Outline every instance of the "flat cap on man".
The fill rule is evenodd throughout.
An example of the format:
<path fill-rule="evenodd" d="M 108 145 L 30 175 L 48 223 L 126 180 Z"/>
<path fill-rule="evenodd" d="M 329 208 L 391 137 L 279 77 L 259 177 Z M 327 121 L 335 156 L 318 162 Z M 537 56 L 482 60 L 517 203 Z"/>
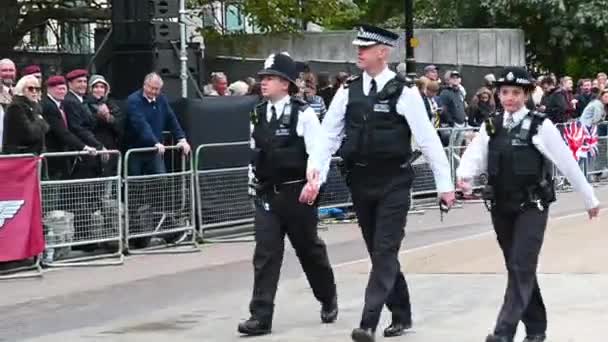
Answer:
<path fill-rule="evenodd" d="M 358 26 L 357 37 L 352 43 L 353 45 L 360 46 L 370 46 L 374 45 L 379 44 L 395 47 L 397 44 L 399 37 L 399 35 L 388 30 L 373 26 L 371 25 L 363 24 Z"/>
<path fill-rule="evenodd" d="M 88 71 L 84 69 L 77 69 L 70 71 L 66 76 L 67 81 L 71 81 L 70 82 L 78 78 L 85 77 L 89 76 L 88 75 Z"/>
<path fill-rule="evenodd" d="M 66 80 L 63 76 L 57 75 L 53 76 L 51 76 L 47 81 L 47 87 L 53 87 L 61 85 L 66 85 Z"/>
<path fill-rule="evenodd" d="M 31 74 L 41 73 L 41 69 L 40 66 L 36 65 L 31 65 L 24 67 L 22 70 L 22 76 L 33 75 Z"/>

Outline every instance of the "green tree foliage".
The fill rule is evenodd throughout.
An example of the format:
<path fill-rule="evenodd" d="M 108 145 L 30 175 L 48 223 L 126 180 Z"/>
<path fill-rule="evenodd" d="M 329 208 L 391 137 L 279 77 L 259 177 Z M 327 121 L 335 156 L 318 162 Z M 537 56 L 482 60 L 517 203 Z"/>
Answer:
<path fill-rule="evenodd" d="M 526 39 L 527 62 L 533 67 L 576 76 L 590 75 L 600 70 L 608 70 L 608 47 L 605 43 L 608 39 L 608 2 L 603 0 L 420 0 L 415 0 L 415 23 L 416 27 L 435 28 L 519 28 L 525 31 Z M 396 28 L 404 26 L 403 1 L 368 0 L 362 7 L 363 13 L 361 19 L 374 23 L 388 25 Z"/>
<path fill-rule="evenodd" d="M 330 27 L 344 25 L 361 15 L 358 9 L 350 0 L 241 0 L 240 6 L 244 13 L 249 16 L 255 26 L 263 32 L 268 33 L 283 32 L 296 32 L 302 30 L 302 22 L 311 22 Z M 192 8 L 200 8 L 211 3 L 218 2 L 213 0 L 189 0 L 188 5 Z"/>

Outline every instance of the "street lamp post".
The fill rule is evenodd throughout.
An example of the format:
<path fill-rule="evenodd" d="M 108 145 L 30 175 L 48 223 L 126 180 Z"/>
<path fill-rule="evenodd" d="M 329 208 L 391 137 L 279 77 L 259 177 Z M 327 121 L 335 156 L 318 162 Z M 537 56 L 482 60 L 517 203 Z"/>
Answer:
<path fill-rule="evenodd" d="M 405 0 L 405 35 L 406 39 L 405 43 L 406 51 L 406 58 L 405 60 L 408 77 L 412 78 L 416 78 L 416 69 L 414 53 L 414 48 L 412 39 L 414 38 L 414 9 L 413 0 Z"/>

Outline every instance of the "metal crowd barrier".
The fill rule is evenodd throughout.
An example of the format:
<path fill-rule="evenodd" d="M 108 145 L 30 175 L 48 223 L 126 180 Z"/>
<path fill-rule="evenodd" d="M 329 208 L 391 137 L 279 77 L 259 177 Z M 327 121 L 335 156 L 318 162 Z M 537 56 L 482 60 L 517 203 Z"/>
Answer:
<path fill-rule="evenodd" d="M 87 152 L 62 152 L 42 154 L 45 164 L 45 173 L 41 182 L 41 187 L 46 246 L 43 263 L 47 267 L 118 265 L 124 263 L 122 232 L 122 220 L 120 211 L 121 195 L 121 155 L 119 151 L 99 151 L 94 155 Z M 89 245 L 95 247 L 103 244 L 108 249 L 117 251 L 75 258 L 72 251 L 75 247 Z M 81 171 L 74 175 L 100 175 L 93 178 L 65 179 L 66 173 L 59 179 L 49 179 L 57 168 L 62 170 Z M 117 260 L 100 260 L 117 257 Z"/>
<path fill-rule="evenodd" d="M 249 191 L 249 166 L 208 169 L 204 169 L 204 154 L 212 149 L 233 148 L 248 148 L 250 144 L 249 140 L 242 142 L 208 144 L 200 145 L 195 151 L 196 185 L 196 196 L 199 207 L 197 212 L 201 238 L 206 242 L 231 242 L 252 241 L 248 239 L 242 239 L 237 236 L 252 233 L 252 225 L 254 221 L 254 209 Z M 352 202 L 348 188 L 344 179 L 339 172 L 337 165 L 339 158 L 333 158 L 325 185 L 322 190 L 319 201 L 319 209 L 351 206 Z M 220 229 L 227 230 L 235 227 L 246 228 L 241 230 L 236 236 L 213 238 L 209 237 L 209 231 Z"/>
<path fill-rule="evenodd" d="M 191 155 L 186 156 L 180 153 L 181 163 L 181 169 L 173 170 L 160 174 L 136 175 L 129 174 L 129 167 L 134 160 L 139 158 L 138 163 L 144 161 L 149 163 L 155 158 L 160 158 L 163 163 L 165 158 L 157 155 L 157 147 L 129 149 L 125 155 L 124 182 L 125 228 L 125 235 L 126 249 L 132 254 L 169 253 L 196 252 L 200 251 L 196 242 L 194 175 Z M 149 247 L 153 243 L 152 238 L 162 238 L 166 244 Z M 192 247 L 187 249 L 181 249 L 161 250 L 162 248 L 183 246 Z M 180 146 L 166 146 L 166 152 L 179 150 Z M 136 247 L 132 249 L 131 242 Z"/>
<path fill-rule="evenodd" d="M 326 181 L 320 194 L 319 203 L 319 209 L 329 208 L 346 207 L 352 206 L 352 200 L 350 192 L 345 179 L 339 171 L 338 164 L 341 158 L 337 157 L 332 158 L 332 159 Z"/>
<path fill-rule="evenodd" d="M 17 279 L 39 277 L 43 276 L 41 264 L 41 254 L 35 257 L 32 265 L 27 264 L 27 260 L 21 260 L 2 263 L 6 268 L 2 267 L 0 270 L 0 280 Z M 0 159 L 29 158 L 37 157 L 33 154 L 18 154 L 6 155 L 0 154 Z M 41 163 L 39 160 L 38 167 L 38 174 L 40 179 L 41 169 Z M 4 185 L 0 182 L 0 186 Z"/>
<path fill-rule="evenodd" d="M 249 147 L 250 141 L 241 142 L 206 144 L 200 145 L 195 151 L 195 167 L 196 171 L 195 181 L 196 195 L 198 206 L 197 212 L 201 239 L 205 242 L 239 242 L 244 240 L 238 239 L 212 238 L 207 234 L 210 230 L 234 227 L 250 226 L 244 233 L 249 235 L 252 231 L 251 226 L 254 220 L 254 209 L 249 192 L 249 166 L 208 169 L 203 169 L 204 161 L 204 154 L 210 149 Z"/>

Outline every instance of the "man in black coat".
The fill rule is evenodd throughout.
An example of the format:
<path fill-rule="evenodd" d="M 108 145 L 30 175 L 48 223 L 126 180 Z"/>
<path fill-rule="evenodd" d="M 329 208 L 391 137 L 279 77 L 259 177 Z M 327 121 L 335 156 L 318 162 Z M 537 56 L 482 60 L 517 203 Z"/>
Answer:
<path fill-rule="evenodd" d="M 63 108 L 63 102 L 67 92 L 67 85 L 64 76 L 51 76 L 47 82 L 47 95 L 42 98 L 41 104 L 43 116 L 49 125 L 50 129 L 46 137 L 47 152 L 81 151 L 84 150 L 91 152 L 96 150 L 92 147 L 88 146 L 69 130 L 67 116 Z M 68 178 L 70 173 L 70 162 L 66 159 L 50 158 L 48 167 L 51 179 L 56 180 Z"/>
<path fill-rule="evenodd" d="M 88 72 L 83 69 L 77 69 L 70 72 L 65 76 L 68 83 L 68 92 L 65 97 L 64 104 L 64 109 L 67 116 L 69 128 L 78 138 L 87 145 L 101 151 L 106 149 L 103 145 L 95 136 L 94 131 L 96 124 L 95 118 L 84 101 L 88 85 Z M 78 179 L 87 178 L 93 178 L 101 176 L 101 166 L 96 158 L 90 157 L 82 157 L 76 165 L 73 176 Z"/>

